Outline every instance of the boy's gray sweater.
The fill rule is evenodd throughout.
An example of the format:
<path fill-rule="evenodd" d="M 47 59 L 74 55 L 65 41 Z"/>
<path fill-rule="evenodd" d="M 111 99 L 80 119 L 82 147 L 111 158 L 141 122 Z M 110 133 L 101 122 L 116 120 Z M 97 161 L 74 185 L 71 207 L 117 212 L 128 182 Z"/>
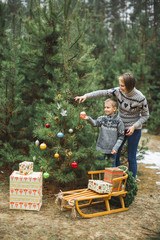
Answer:
<path fill-rule="evenodd" d="M 123 141 L 124 137 L 124 125 L 121 119 L 115 114 L 108 116 L 100 116 L 97 120 L 93 120 L 90 116 L 88 120 L 87 120 L 92 126 L 97 127 L 101 127 L 99 136 L 97 141 L 96 148 L 96 149 L 101 151 L 106 154 L 111 154 L 112 149 L 113 149 L 117 152 L 119 148 Z"/>
<path fill-rule="evenodd" d="M 115 88 L 114 88 L 107 90 L 100 90 L 85 94 L 87 98 L 98 97 L 115 96 L 116 97 L 118 101 L 119 111 L 119 116 L 122 120 L 125 126 L 125 130 L 134 125 L 136 129 L 140 129 L 142 128 L 142 124 L 149 118 L 149 112 L 147 103 L 146 99 L 142 93 L 135 88 L 130 92 L 126 94 L 125 94 L 121 91 L 119 87 Z"/>

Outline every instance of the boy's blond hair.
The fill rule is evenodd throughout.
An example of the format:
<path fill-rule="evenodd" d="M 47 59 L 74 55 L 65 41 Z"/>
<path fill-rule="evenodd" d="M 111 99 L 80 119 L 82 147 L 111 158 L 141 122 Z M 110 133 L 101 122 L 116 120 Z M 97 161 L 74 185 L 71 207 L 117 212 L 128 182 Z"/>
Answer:
<path fill-rule="evenodd" d="M 118 104 L 116 100 L 111 98 L 109 98 L 105 100 L 105 103 L 109 103 L 114 107 L 118 108 Z"/>

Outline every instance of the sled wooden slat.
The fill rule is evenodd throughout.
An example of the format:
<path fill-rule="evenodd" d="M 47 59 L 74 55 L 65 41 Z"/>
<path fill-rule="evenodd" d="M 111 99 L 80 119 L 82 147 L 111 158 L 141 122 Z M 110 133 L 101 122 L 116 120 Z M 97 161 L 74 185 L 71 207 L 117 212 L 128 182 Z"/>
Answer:
<path fill-rule="evenodd" d="M 85 218 L 89 218 L 93 217 L 106 215 L 109 214 L 116 213 L 128 210 L 129 209 L 125 207 L 124 199 L 125 195 L 126 197 L 127 191 L 125 191 L 126 181 L 127 183 L 128 174 L 124 173 L 122 177 L 117 178 L 113 179 L 113 185 L 111 193 L 106 193 L 100 194 L 93 191 L 89 189 L 81 189 L 63 192 L 61 192 L 60 202 L 63 208 L 66 209 L 71 209 L 75 208 L 80 215 Z M 93 213 L 87 213 L 81 210 L 81 209 L 98 204 L 99 204 L 104 202 L 106 210 Z M 115 209 L 111 209 L 110 203 L 109 200 L 113 197 L 119 197 L 121 207 Z M 104 173 L 104 169 L 100 171 L 90 171 L 87 173 L 91 175 L 91 179 L 94 179 L 94 175 L 96 174 L 100 177 L 101 173 Z M 114 192 L 114 186 L 117 181 L 119 183 L 118 190 Z"/>
<path fill-rule="evenodd" d="M 91 189 L 90 191 L 87 189 L 83 190 L 81 192 L 72 194 L 70 195 L 64 196 L 63 200 L 64 198 L 64 200 L 68 200 L 72 198 L 73 198 L 74 195 L 74 198 L 83 197 L 83 196 L 87 197 L 88 196 L 89 197 L 95 194 L 94 193 Z"/>

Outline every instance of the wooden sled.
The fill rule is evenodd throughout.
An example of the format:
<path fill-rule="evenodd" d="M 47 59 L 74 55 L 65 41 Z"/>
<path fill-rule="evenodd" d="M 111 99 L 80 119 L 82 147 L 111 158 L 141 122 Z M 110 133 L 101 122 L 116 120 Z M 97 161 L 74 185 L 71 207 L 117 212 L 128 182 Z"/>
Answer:
<path fill-rule="evenodd" d="M 128 174 L 124 173 L 122 177 L 117 178 L 113 179 L 113 185 L 112 189 L 110 193 L 107 193 L 101 194 L 87 188 L 85 189 L 80 189 L 71 191 L 61 192 L 57 195 L 57 197 L 56 202 L 60 202 L 61 210 L 64 209 L 72 210 L 72 216 L 76 218 L 76 212 L 78 212 L 81 216 L 85 218 L 89 218 L 99 216 L 120 212 L 128 210 L 129 209 L 125 207 L 124 198 L 126 195 L 127 191 L 125 191 L 126 184 L 128 176 Z M 94 213 L 83 213 L 81 209 L 92 206 L 96 204 L 102 204 L 100 203 L 105 203 L 105 209 L 107 210 Z M 109 199 L 110 201 L 112 197 L 119 197 L 121 208 L 111 209 Z M 90 171 L 87 173 L 91 175 L 91 179 L 93 179 L 94 174 L 98 174 L 99 175 L 99 179 L 101 179 L 101 174 L 104 173 L 104 169 L 99 171 Z M 117 181 L 119 183 L 118 188 L 118 190 L 114 191 L 114 186 Z"/>

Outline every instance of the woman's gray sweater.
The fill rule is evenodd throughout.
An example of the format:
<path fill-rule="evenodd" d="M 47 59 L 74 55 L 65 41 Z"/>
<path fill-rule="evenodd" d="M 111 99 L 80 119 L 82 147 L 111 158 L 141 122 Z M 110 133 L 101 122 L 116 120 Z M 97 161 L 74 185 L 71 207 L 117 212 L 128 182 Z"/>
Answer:
<path fill-rule="evenodd" d="M 119 111 L 118 115 L 122 120 L 125 126 L 125 130 L 134 125 L 136 129 L 140 129 L 142 128 L 142 124 L 149 118 L 149 112 L 147 102 L 145 96 L 139 91 L 135 88 L 130 92 L 126 94 L 125 94 L 121 91 L 119 87 L 115 88 L 114 88 L 107 90 L 100 90 L 85 94 L 88 97 L 86 98 L 101 97 L 114 96 L 117 98 L 118 102 Z"/>
<path fill-rule="evenodd" d="M 115 114 L 107 116 L 100 116 L 97 120 L 93 120 L 90 116 L 88 120 L 87 120 L 92 126 L 97 127 L 101 127 L 99 136 L 97 141 L 96 148 L 96 149 L 101 151 L 106 154 L 111 154 L 112 149 L 113 149 L 117 152 L 119 148 L 123 141 L 124 137 L 124 125 L 121 119 Z"/>

